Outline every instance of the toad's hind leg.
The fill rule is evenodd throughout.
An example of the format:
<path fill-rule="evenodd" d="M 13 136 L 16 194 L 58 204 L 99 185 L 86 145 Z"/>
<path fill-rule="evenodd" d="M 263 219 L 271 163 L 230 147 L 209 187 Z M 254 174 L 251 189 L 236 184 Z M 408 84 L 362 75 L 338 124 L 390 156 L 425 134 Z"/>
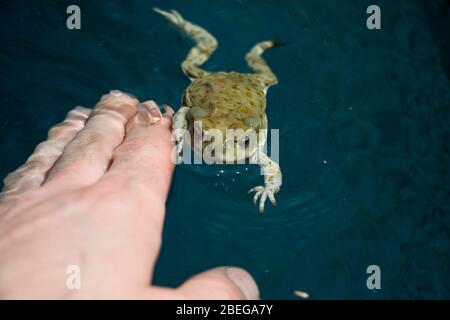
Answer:
<path fill-rule="evenodd" d="M 246 55 L 246 60 L 249 66 L 254 70 L 255 74 L 262 83 L 267 88 L 278 83 L 277 77 L 275 75 L 262 57 L 263 52 L 268 49 L 274 47 L 275 43 L 272 41 L 264 41 L 256 44 Z"/>
<path fill-rule="evenodd" d="M 201 77 L 209 73 L 199 68 L 210 56 L 217 47 L 218 43 L 216 39 L 207 31 L 201 27 L 186 21 L 177 11 L 173 10 L 169 12 L 156 8 L 154 10 L 165 17 L 171 22 L 180 28 L 190 36 L 196 43 L 196 44 L 190 51 L 187 57 L 182 63 L 182 71 L 192 80 L 193 80 Z"/>

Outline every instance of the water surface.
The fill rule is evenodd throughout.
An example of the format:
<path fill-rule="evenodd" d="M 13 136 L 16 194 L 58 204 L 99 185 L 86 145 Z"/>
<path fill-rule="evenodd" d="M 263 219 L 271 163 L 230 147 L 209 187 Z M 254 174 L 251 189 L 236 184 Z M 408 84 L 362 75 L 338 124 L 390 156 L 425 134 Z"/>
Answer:
<path fill-rule="evenodd" d="M 258 168 L 250 165 L 232 166 L 181 165 L 177 167 L 168 201 L 163 246 L 156 270 L 155 282 L 161 285 L 176 286 L 193 274 L 215 266 L 234 265 L 246 268 L 257 280 L 263 298 L 298 299 L 291 293 L 297 289 L 308 291 L 314 299 L 341 298 L 379 299 L 384 298 L 450 298 L 449 151 L 449 123 L 450 89 L 448 74 L 448 42 L 444 35 L 450 26 L 448 6 L 445 1 L 376 1 L 382 9 L 382 30 L 371 31 L 366 28 L 366 7 L 374 1 L 281 1 L 277 0 L 241 1 L 77 1 L 82 10 L 82 30 L 70 31 L 65 27 L 67 1 L 3 1 L 0 6 L 0 177 L 4 176 L 23 162 L 37 143 L 45 139 L 47 130 L 76 105 L 93 106 L 101 94 L 115 88 L 131 92 L 141 99 L 152 99 L 179 107 L 180 95 L 190 81 L 181 73 L 180 64 L 193 43 L 151 10 L 155 4 L 165 9 L 176 8 L 188 19 L 202 25 L 218 38 L 220 47 L 204 67 L 209 70 L 249 71 L 243 56 L 255 42 L 273 38 L 284 40 L 288 44 L 266 52 L 265 57 L 279 79 L 279 84 L 268 91 L 268 117 L 270 127 L 280 129 L 280 162 L 284 179 L 276 208 L 268 206 L 262 216 L 252 206 L 247 190 L 263 181 Z M 373 291 L 366 288 L 366 267 L 379 264 L 382 274 L 382 289 Z"/>

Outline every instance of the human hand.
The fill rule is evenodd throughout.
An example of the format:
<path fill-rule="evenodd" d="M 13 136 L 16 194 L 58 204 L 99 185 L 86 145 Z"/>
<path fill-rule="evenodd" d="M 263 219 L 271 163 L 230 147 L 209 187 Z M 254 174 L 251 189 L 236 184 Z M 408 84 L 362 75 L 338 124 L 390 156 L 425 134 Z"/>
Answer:
<path fill-rule="evenodd" d="M 0 299 L 26 298 L 40 299 L 257 299 L 259 295 L 256 285 L 249 274 L 242 269 L 227 267 L 218 268 L 196 275 L 175 289 L 150 286 L 154 266 L 160 249 L 166 199 L 174 167 L 171 157 L 173 146 L 170 127 L 173 110 L 168 106 L 163 116 L 154 102 L 150 101 L 141 104 L 138 100 L 119 91 L 113 91 L 101 99 L 93 110 L 79 107 L 69 112 L 66 120 L 49 131 L 48 139 L 39 145 L 25 164 L 6 178 L 3 192 L 0 196 Z M 67 270 L 69 266 L 79 266 L 81 283 L 80 290 L 70 290 L 66 285 L 68 277 Z"/>

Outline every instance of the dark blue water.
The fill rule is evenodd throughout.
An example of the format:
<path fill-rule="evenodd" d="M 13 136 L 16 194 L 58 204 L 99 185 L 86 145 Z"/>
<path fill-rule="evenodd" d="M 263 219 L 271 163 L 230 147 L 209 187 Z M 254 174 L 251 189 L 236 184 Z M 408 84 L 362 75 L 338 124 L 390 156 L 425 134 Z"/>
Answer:
<path fill-rule="evenodd" d="M 176 8 L 187 18 L 205 27 L 219 39 L 219 49 L 205 65 L 205 69 L 248 71 L 243 56 L 255 42 L 271 38 L 283 40 L 289 44 L 269 51 L 265 57 L 279 79 L 279 84 L 268 91 L 268 115 L 270 128 L 280 128 L 280 163 L 285 177 L 276 208 L 268 207 L 262 216 L 253 208 L 247 190 L 263 181 L 255 166 L 227 166 L 183 165 L 177 167 L 169 199 L 163 246 L 156 270 L 155 283 L 174 287 L 192 274 L 220 265 L 236 265 L 246 268 L 257 279 L 263 298 L 297 299 L 292 290 L 306 290 L 314 299 L 337 298 L 450 298 L 449 115 L 450 100 L 449 67 L 449 45 L 445 35 L 450 26 L 449 7 L 445 1 L 320 1 L 244 1 L 76 1 L 82 11 L 82 30 L 69 32 L 66 27 L 66 7 L 74 1 L 42 1 L 1 1 L 0 9 L 0 177 L 4 176 L 23 162 L 37 143 L 45 139 L 48 128 L 62 119 L 67 111 L 77 105 L 93 106 L 101 94 L 115 88 L 131 92 L 141 99 L 154 99 L 178 108 L 181 94 L 189 82 L 180 69 L 180 64 L 193 43 L 151 10 L 155 4 L 165 9 Z M 382 30 L 371 31 L 366 28 L 366 7 L 375 2 L 382 11 Z M 381 290 L 368 290 L 366 268 L 374 264 L 381 267 Z"/>

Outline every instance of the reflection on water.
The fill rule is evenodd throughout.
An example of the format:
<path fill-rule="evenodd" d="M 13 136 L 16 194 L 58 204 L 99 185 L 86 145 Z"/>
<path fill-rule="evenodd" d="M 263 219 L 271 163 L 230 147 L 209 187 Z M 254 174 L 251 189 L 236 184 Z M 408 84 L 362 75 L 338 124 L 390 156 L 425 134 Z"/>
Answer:
<path fill-rule="evenodd" d="M 194 273 L 220 265 L 244 266 L 257 280 L 264 298 L 296 298 L 293 290 L 305 290 L 314 298 L 449 298 L 450 279 L 446 274 L 450 259 L 448 164 L 449 83 L 443 67 L 445 57 L 437 46 L 436 31 L 414 1 L 378 1 L 382 9 L 382 31 L 368 31 L 365 26 L 365 11 L 370 1 L 275 1 L 221 1 L 206 4 L 200 1 L 166 1 L 158 7 L 178 9 L 187 18 L 208 28 L 219 39 L 219 48 L 205 65 L 206 69 L 248 71 L 243 56 L 255 42 L 269 38 L 285 40 L 288 44 L 266 52 L 265 57 L 279 79 L 279 84 L 268 91 L 268 127 L 280 129 L 280 163 L 284 179 L 276 208 L 267 203 L 263 216 L 253 208 L 247 190 L 263 182 L 258 166 L 251 165 L 218 166 L 182 165 L 177 167 L 169 199 L 163 246 L 154 281 L 162 285 L 177 285 Z M 83 18 L 82 30 L 75 32 L 65 30 L 65 3 L 15 1 L 1 5 L 1 70 L 6 77 L 1 77 L 0 116 L 2 176 L 20 164 L 36 143 L 45 137 L 46 130 L 76 104 L 92 105 L 101 94 L 112 88 L 130 91 L 142 99 L 148 98 L 178 106 L 182 91 L 189 83 L 180 70 L 180 64 L 192 43 L 151 11 L 152 1 L 80 1 Z M 372 264 L 380 265 L 382 274 L 382 290 L 373 292 L 366 288 L 366 267 Z M 436 14 L 446 11 L 445 1 L 437 1 L 426 9 Z"/>

